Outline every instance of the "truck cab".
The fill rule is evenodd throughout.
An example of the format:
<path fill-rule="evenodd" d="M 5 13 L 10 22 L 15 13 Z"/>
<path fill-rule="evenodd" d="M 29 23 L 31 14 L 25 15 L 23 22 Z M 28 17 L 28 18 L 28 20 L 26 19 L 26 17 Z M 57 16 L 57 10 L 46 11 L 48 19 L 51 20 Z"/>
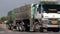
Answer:
<path fill-rule="evenodd" d="M 50 31 L 51 30 L 55 32 L 58 32 L 60 28 L 60 5 L 58 4 L 42 4 L 44 5 L 39 5 L 37 9 L 38 12 L 39 10 L 39 13 L 36 13 L 40 15 L 41 22 L 42 26 L 41 24 L 42 31 L 44 29 L 46 29 Z M 37 16 L 36 15 L 36 17 L 37 17 Z"/>

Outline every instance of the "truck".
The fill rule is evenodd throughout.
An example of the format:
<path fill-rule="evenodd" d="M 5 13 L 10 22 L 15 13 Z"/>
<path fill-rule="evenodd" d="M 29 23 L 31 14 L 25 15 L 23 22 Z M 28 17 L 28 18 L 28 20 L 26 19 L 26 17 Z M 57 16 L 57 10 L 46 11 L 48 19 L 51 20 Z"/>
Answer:
<path fill-rule="evenodd" d="M 30 4 L 23 6 L 19 8 L 17 8 L 13 10 L 8 12 L 8 21 L 9 29 L 20 31 L 34 31 L 32 32 L 37 31 L 43 32 L 46 31 L 44 32 L 48 31 L 59 32 L 60 28 L 60 4 L 56 3 L 58 2 L 52 1 L 41 1 L 37 4 Z"/>
<path fill-rule="evenodd" d="M 25 30 L 26 31 L 29 30 L 29 28 L 28 25 L 30 25 L 30 19 L 31 19 L 31 5 L 30 4 L 29 5 L 27 5 L 20 7 L 8 12 L 8 25 L 9 25 L 9 29 L 16 29 L 16 30 L 20 30 L 20 31 Z M 22 29 L 23 26 L 23 29 Z M 14 26 L 12 27 L 12 26 Z M 10 24 L 10 25 L 9 24 Z M 13 28 L 14 27 L 14 28 Z"/>

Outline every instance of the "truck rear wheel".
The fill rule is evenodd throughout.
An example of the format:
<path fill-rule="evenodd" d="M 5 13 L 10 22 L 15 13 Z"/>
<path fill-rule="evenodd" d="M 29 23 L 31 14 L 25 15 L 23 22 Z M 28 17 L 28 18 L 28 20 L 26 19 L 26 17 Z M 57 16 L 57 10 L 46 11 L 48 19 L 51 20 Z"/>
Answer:
<path fill-rule="evenodd" d="M 16 30 L 21 32 L 25 31 L 25 30 L 24 26 L 17 26 Z"/>

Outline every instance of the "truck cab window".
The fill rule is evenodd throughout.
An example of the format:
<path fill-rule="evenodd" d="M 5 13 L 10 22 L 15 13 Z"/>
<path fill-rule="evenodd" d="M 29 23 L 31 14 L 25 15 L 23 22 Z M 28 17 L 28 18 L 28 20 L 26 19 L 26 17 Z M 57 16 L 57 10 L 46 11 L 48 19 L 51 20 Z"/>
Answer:
<path fill-rule="evenodd" d="M 41 5 L 39 5 L 37 9 L 38 12 L 41 13 Z"/>

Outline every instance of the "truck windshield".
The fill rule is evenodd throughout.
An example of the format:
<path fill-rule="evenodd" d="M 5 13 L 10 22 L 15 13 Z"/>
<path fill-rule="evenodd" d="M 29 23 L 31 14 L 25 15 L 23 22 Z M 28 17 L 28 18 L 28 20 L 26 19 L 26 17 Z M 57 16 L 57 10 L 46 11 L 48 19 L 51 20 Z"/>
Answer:
<path fill-rule="evenodd" d="M 42 6 L 44 7 L 43 8 L 46 13 L 60 13 L 60 5 L 56 4 L 47 4 L 49 5 L 46 4 Z"/>

